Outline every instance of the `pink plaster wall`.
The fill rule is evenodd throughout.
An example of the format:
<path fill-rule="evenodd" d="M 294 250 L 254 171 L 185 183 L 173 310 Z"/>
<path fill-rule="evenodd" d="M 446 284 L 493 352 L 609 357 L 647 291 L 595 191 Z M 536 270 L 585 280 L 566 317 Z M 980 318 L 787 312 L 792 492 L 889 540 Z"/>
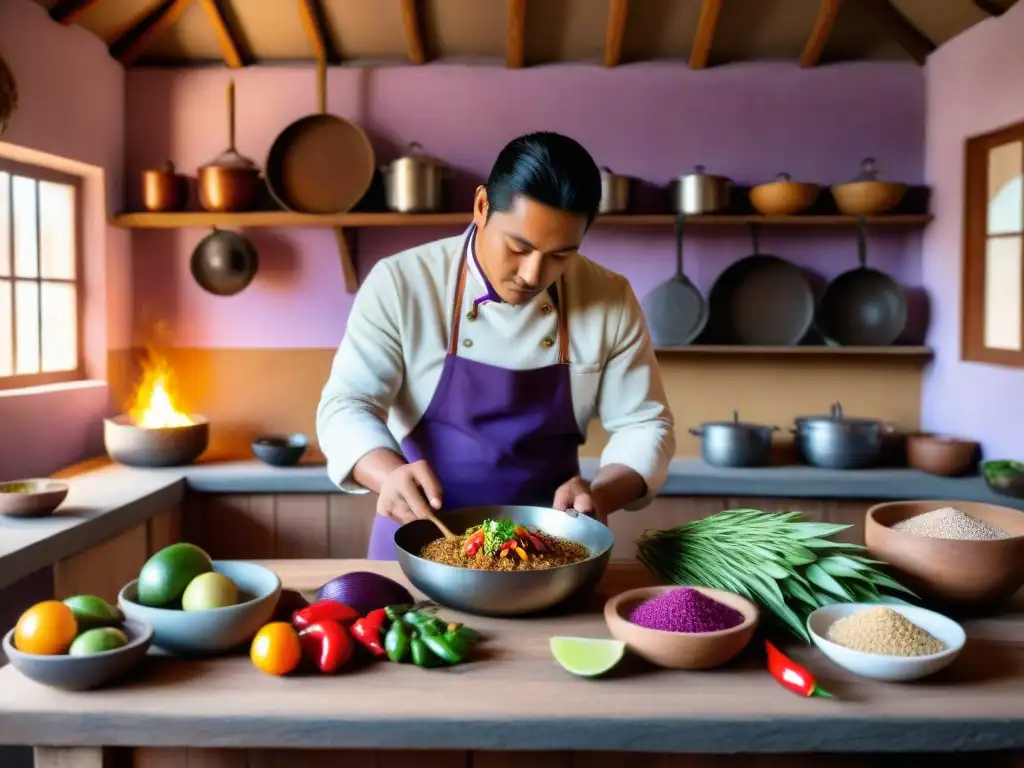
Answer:
<path fill-rule="evenodd" d="M 970 137 L 1024 120 L 1024 3 L 1018 3 L 1002 17 L 986 20 L 950 42 L 929 58 L 926 71 L 927 89 L 926 179 L 933 188 L 933 206 L 937 219 L 925 234 L 921 277 L 933 296 L 931 342 L 936 349 L 936 359 L 924 383 L 922 420 L 925 428 L 963 434 L 981 439 L 989 458 L 1008 457 L 1024 459 L 1021 430 L 1024 425 L 1024 371 L 1018 368 L 961 362 L 960 351 L 964 175 L 964 140 Z"/>
<path fill-rule="evenodd" d="M 106 226 L 108 209 L 122 208 L 124 133 L 124 69 L 110 58 L 102 42 L 82 28 L 56 25 L 41 6 L 29 0 L 1 0 L 0 5 L 0 48 L 19 85 L 20 107 L 0 144 L 0 155 L 78 173 L 85 177 L 84 272 L 86 359 L 91 382 L 27 391 L 0 393 L 0 480 L 45 474 L 102 452 L 101 418 L 108 413 L 109 394 L 105 383 L 108 349 L 129 346 L 131 307 L 129 240 L 125 232 Z"/>
<path fill-rule="evenodd" d="M 565 131 L 582 141 L 602 165 L 659 184 L 699 163 L 748 184 L 771 179 L 780 171 L 826 183 L 851 179 L 865 154 L 879 157 L 887 177 L 919 183 L 923 180 L 924 80 L 920 67 L 898 63 L 862 63 L 803 70 L 790 63 L 743 64 L 696 71 L 675 62 L 632 65 L 609 70 L 591 65 L 560 65 L 513 70 L 497 67 L 440 64 L 421 67 L 331 68 L 328 74 L 328 109 L 357 121 L 371 136 L 381 161 L 391 160 L 409 141 L 416 140 L 455 169 L 458 180 L 450 209 L 469 210 L 473 185 L 483 179 L 501 145 L 517 134 L 538 128 Z M 133 285 L 139 323 L 166 320 L 178 347 L 335 347 L 342 335 L 350 306 L 331 230 L 281 230 L 247 232 L 260 251 L 261 273 L 246 291 L 229 299 L 204 294 L 191 280 L 187 259 L 206 231 L 138 230 L 131 235 L 136 258 Z M 236 80 L 238 150 L 262 164 L 275 137 L 289 122 L 315 110 L 315 71 L 304 66 L 227 71 L 223 69 L 130 71 L 127 77 L 127 165 L 131 203 L 138 205 L 138 172 L 172 159 L 183 172 L 192 173 L 227 147 L 225 89 L 230 76 Z M 586 254 L 627 275 L 640 295 L 674 270 L 672 231 L 599 230 L 587 235 Z M 760 246 L 830 277 L 856 265 L 853 234 L 764 231 Z M 687 240 L 686 272 L 706 291 L 726 265 L 751 251 L 747 234 L 699 234 Z M 870 259 L 913 287 L 920 284 L 920 234 L 896 231 L 872 234 Z M 362 274 L 379 257 L 459 230 L 417 230 L 364 230 L 359 233 Z"/>

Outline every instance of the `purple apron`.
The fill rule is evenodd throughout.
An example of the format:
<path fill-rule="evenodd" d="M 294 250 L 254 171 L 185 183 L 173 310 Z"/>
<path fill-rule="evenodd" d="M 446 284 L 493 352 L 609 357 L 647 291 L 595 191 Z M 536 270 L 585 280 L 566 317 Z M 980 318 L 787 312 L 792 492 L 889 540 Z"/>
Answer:
<path fill-rule="evenodd" d="M 564 285 L 558 291 L 558 363 L 530 370 L 510 370 L 457 356 L 467 271 L 467 253 L 474 226 L 463 246 L 451 322 L 452 332 L 439 383 L 421 420 L 400 445 L 407 461 L 427 460 L 443 488 L 443 510 L 488 505 L 526 505 L 551 506 L 557 488 L 579 473 L 578 448 L 584 441 L 573 411 L 569 362 L 569 343 Z M 399 526 L 392 520 L 376 515 L 370 538 L 368 559 L 395 560 L 394 535 Z M 466 316 L 472 320 L 476 314 L 472 311 Z"/>

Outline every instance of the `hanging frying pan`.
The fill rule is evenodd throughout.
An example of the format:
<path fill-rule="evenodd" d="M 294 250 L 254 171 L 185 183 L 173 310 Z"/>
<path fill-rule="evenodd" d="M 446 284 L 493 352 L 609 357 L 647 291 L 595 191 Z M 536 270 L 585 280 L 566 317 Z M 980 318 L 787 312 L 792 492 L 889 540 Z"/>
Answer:
<path fill-rule="evenodd" d="M 255 248 L 248 239 L 234 232 L 214 228 L 213 232 L 201 240 L 193 251 L 190 262 L 191 271 L 194 279 L 204 290 L 215 295 L 226 296 L 237 294 L 249 285 L 258 271 L 258 256 Z"/>
<path fill-rule="evenodd" d="M 335 214 L 348 212 L 366 193 L 374 177 L 375 161 L 373 149 L 365 133 L 352 122 L 326 111 L 326 63 L 321 61 L 317 68 L 317 93 L 319 113 L 306 116 L 288 125 L 273 143 L 265 164 L 265 176 L 271 194 L 284 209 L 291 211 L 315 214 Z"/>
<path fill-rule="evenodd" d="M 827 287 L 817 309 L 815 322 L 819 331 L 830 344 L 845 346 L 885 346 L 893 344 L 906 328 L 908 313 L 907 299 L 903 288 L 892 278 L 883 272 L 866 266 L 866 225 L 862 217 L 857 229 L 859 267 L 839 275 Z"/>
<path fill-rule="evenodd" d="M 676 275 L 654 288 L 644 297 L 642 305 L 654 346 L 668 347 L 685 346 L 694 342 L 702 332 L 708 320 L 707 305 L 699 289 L 684 275 L 682 258 L 684 215 L 678 214 L 675 223 L 676 247 Z"/>
<path fill-rule="evenodd" d="M 766 346 L 790 346 L 798 344 L 812 327 L 815 308 L 815 296 L 807 277 L 799 267 L 774 255 L 759 253 L 758 227 L 751 226 L 753 253 L 729 266 L 717 279 L 709 295 L 709 330 L 717 343 Z"/>

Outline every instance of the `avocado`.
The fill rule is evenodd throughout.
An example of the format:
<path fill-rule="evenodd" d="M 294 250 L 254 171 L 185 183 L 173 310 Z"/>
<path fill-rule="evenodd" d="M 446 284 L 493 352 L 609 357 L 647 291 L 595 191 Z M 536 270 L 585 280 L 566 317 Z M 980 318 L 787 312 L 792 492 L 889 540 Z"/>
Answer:
<path fill-rule="evenodd" d="M 151 607 L 163 607 L 180 599 L 187 586 L 196 576 L 212 571 L 212 560 L 204 550 L 190 543 L 181 542 L 169 546 L 152 555 L 143 566 L 139 574 L 137 599 L 140 604 Z"/>
<path fill-rule="evenodd" d="M 112 605 L 102 598 L 94 595 L 76 595 L 66 598 L 63 602 L 72 612 L 77 620 L 79 629 L 84 630 L 99 627 L 120 625 L 124 618 L 120 609 Z"/>
<path fill-rule="evenodd" d="M 70 656 L 82 656 L 109 651 L 122 647 L 128 643 L 128 639 L 122 630 L 112 627 L 101 627 L 88 630 L 79 635 L 72 643 L 68 651 Z"/>

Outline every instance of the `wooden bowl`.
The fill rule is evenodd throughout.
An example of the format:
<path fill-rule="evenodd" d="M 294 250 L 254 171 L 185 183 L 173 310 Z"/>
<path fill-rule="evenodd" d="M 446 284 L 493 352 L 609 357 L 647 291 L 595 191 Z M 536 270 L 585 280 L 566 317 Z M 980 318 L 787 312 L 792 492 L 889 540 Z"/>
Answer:
<path fill-rule="evenodd" d="M 788 175 L 780 174 L 779 178 L 773 182 L 756 186 L 749 191 L 749 198 L 751 203 L 762 215 L 790 215 L 800 213 L 811 207 L 819 196 L 820 186 L 816 184 L 790 181 Z"/>
<path fill-rule="evenodd" d="M 889 211 L 901 202 L 908 189 L 906 184 L 895 182 L 871 181 L 856 181 L 832 186 L 830 190 L 838 208 L 842 214 L 859 216 L 866 215 L 878 215 Z"/>
<path fill-rule="evenodd" d="M 968 608 L 991 608 L 1013 595 L 1024 583 L 1024 513 L 1015 509 L 981 502 L 938 500 L 888 502 L 872 506 L 865 515 L 865 543 L 871 557 L 888 563 L 899 581 L 922 597 L 953 607 Z M 928 538 L 894 530 L 891 526 L 916 515 L 950 506 L 1009 533 L 1012 537 L 1002 540 L 972 541 Z"/>
<path fill-rule="evenodd" d="M 965 474 L 975 468 L 980 445 L 975 441 L 940 435 L 914 435 L 907 438 L 907 466 L 930 474 L 945 476 L 956 476 Z"/>
<path fill-rule="evenodd" d="M 631 652 L 658 666 L 673 669 L 697 670 L 718 667 L 730 661 L 749 644 L 758 623 L 759 611 L 756 605 L 738 594 L 704 587 L 692 587 L 705 595 L 742 613 L 745 620 L 738 626 L 717 632 L 687 633 L 649 629 L 630 622 L 628 618 L 639 605 L 650 599 L 683 587 L 677 586 L 661 586 L 629 590 L 608 600 L 604 609 L 606 623 L 613 638 L 625 642 Z"/>
<path fill-rule="evenodd" d="M 69 491 L 69 485 L 65 482 L 43 478 L 44 479 L 29 479 L 0 483 L 0 514 L 15 517 L 41 517 L 51 515 L 65 499 Z"/>

